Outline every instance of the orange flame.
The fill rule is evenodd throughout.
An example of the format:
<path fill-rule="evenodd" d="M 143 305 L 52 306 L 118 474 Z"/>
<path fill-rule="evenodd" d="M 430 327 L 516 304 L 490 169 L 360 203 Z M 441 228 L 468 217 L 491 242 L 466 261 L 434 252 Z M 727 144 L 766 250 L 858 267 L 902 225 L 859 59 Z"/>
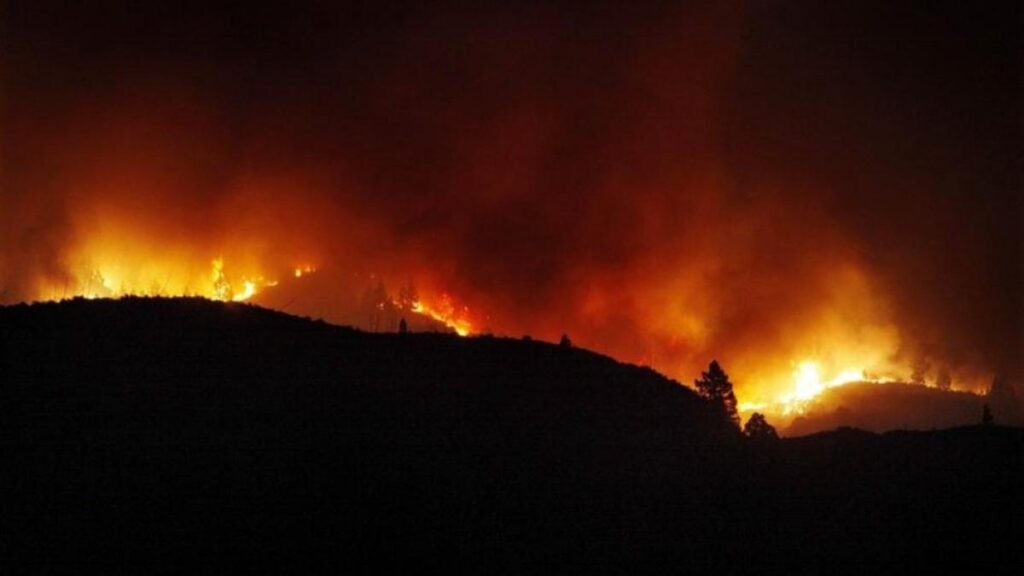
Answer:
<path fill-rule="evenodd" d="M 451 297 L 444 293 L 441 298 L 440 306 L 434 307 L 420 300 L 413 301 L 411 308 L 413 312 L 430 318 L 447 326 L 460 336 L 468 336 L 474 333 L 474 326 L 466 317 L 469 311 L 468 307 L 464 307 L 460 310 L 452 304 Z"/>
<path fill-rule="evenodd" d="M 245 302 L 280 283 L 275 279 L 267 279 L 263 274 L 231 274 L 223 256 L 211 259 L 209 271 L 205 276 L 194 276 L 180 271 L 189 269 L 185 266 L 175 266 L 171 260 L 161 265 L 147 259 L 143 267 L 135 268 L 120 262 L 102 262 L 78 277 L 69 278 L 61 286 L 51 285 L 41 287 L 36 301 L 53 301 L 77 297 L 89 299 L 104 298 L 118 298 L 128 296 L 148 296 L 155 297 L 196 296 L 224 302 Z M 310 274 L 316 270 L 312 265 L 303 265 L 295 268 L 297 278 Z M 177 280 L 174 272 L 180 272 Z"/>

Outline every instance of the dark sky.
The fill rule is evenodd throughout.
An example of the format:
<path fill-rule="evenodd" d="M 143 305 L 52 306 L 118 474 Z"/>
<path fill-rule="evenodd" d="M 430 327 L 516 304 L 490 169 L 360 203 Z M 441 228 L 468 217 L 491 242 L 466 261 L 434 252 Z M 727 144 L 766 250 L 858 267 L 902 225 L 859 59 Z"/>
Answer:
<path fill-rule="evenodd" d="M 495 331 L 555 338 L 566 331 L 578 342 L 628 359 L 649 361 L 683 379 L 714 356 L 748 377 L 786 371 L 795 359 L 864 341 L 903 367 L 924 360 L 970 376 L 1022 373 L 1022 175 L 1021 10 L 1018 3 L 803 2 L 385 3 L 2 2 L 0 66 L 0 300 L 32 299 L 37 284 L 75 277 L 75 247 L 110 218 L 141 223 L 124 243 L 189 244 L 198 253 L 262 234 L 261 254 L 272 261 L 312 257 L 324 264 L 440 286 L 485 315 Z"/>

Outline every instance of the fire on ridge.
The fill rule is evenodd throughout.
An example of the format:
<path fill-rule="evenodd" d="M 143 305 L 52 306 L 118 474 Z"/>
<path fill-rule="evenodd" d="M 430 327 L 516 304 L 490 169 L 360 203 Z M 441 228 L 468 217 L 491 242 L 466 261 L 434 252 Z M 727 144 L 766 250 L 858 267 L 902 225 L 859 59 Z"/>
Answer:
<path fill-rule="evenodd" d="M 90 298 L 132 296 L 198 296 L 218 301 L 233 302 L 251 301 L 270 294 L 284 284 L 299 288 L 317 275 L 320 268 L 302 259 L 290 267 L 271 273 L 269 267 L 260 265 L 236 266 L 221 255 L 210 260 L 205 274 L 194 273 L 194 268 L 177 263 L 160 266 L 156 258 L 149 257 L 137 268 L 129 268 L 107 261 L 59 286 L 52 284 L 40 290 L 39 300 L 55 300 L 74 297 Z M 748 415 L 756 410 L 776 418 L 787 419 L 803 413 L 823 391 L 853 382 L 890 382 L 900 380 L 900 367 L 889 362 L 887 356 L 890 345 L 884 338 L 868 343 L 852 344 L 842 330 L 836 330 L 828 347 L 819 338 L 815 348 L 823 354 L 792 361 L 791 370 L 780 377 L 768 372 L 740 384 L 740 411 Z M 442 291 L 432 297 L 426 297 L 410 285 L 402 287 L 396 295 L 389 294 L 379 279 L 377 286 L 368 289 L 364 299 L 374 318 L 361 323 L 364 328 L 376 331 L 397 329 L 397 318 L 416 315 L 445 326 L 461 337 L 480 333 L 469 306 L 457 304 L 449 293 Z M 390 323 L 381 319 L 390 311 L 393 317 Z M 83 261 L 96 262 L 97 258 L 87 258 Z"/>
<path fill-rule="evenodd" d="M 69 278 L 60 285 L 42 286 L 35 301 L 55 301 L 79 297 L 88 299 L 136 296 L 165 297 L 190 296 L 225 302 L 249 302 L 281 285 L 283 281 L 293 283 L 307 279 L 318 272 L 318 267 L 308 263 L 298 264 L 280 274 L 264 274 L 261 268 L 250 268 L 248 273 L 237 272 L 221 257 L 210 259 L 208 272 L 205 276 L 194 274 L 182 274 L 188 280 L 184 283 L 172 281 L 176 276 L 172 267 L 164 270 L 150 261 L 144 271 L 132 270 L 113 264 L 105 264 L 90 270 L 80 278 Z M 456 334 L 465 337 L 475 333 L 472 322 L 468 317 L 469 307 L 456 307 L 450 295 L 444 293 L 434 302 L 427 302 L 419 296 L 407 302 L 389 298 L 373 305 L 382 311 L 387 304 L 400 311 L 424 317 L 446 327 Z M 378 330 L 379 326 L 370 329 Z"/>

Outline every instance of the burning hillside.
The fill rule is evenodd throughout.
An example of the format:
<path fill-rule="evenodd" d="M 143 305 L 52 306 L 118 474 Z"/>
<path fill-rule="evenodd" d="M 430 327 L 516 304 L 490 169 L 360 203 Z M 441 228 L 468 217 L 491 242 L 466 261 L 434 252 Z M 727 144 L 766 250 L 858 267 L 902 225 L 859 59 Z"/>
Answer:
<path fill-rule="evenodd" d="M 909 9 L 863 4 L 774 8 L 725 2 L 712 5 L 606 3 L 578 9 L 539 6 L 474 9 L 458 6 L 254 9 L 232 14 L 185 9 L 172 18 L 157 8 L 71 7 L 59 18 L 30 4 L 5 11 L 0 27 L 0 303 L 125 295 L 196 295 L 218 300 L 241 300 L 376 331 L 441 329 L 555 340 L 565 332 L 579 345 L 657 369 L 685 383 L 716 357 L 734 380 L 742 408 L 788 418 L 821 393 L 854 381 L 905 381 L 958 390 L 983 391 L 996 374 L 1020 383 L 1022 342 L 1019 129 L 1012 121 L 1021 100 L 1017 19 L 989 6 L 964 19 L 959 9 L 936 9 L 925 18 Z"/>

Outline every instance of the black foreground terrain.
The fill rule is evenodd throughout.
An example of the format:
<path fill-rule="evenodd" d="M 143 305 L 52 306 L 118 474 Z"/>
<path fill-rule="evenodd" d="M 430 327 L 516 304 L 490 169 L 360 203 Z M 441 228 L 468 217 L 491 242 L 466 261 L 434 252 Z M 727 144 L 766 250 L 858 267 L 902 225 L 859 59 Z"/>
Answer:
<path fill-rule="evenodd" d="M 169 566 L 192 564 L 304 567 L 329 562 L 345 572 L 410 566 L 422 572 L 474 567 L 491 571 L 714 572 L 896 568 L 924 564 L 1009 568 L 1022 566 L 1024 430 L 994 426 L 876 435 L 849 429 L 754 446 L 714 415 L 693 392 L 653 372 L 589 352 L 535 341 L 431 334 L 367 334 L 249 306 L 192 299 L 125 299 L 0 307 L 0 565 L 49 569 L 66 565 Z"/>

